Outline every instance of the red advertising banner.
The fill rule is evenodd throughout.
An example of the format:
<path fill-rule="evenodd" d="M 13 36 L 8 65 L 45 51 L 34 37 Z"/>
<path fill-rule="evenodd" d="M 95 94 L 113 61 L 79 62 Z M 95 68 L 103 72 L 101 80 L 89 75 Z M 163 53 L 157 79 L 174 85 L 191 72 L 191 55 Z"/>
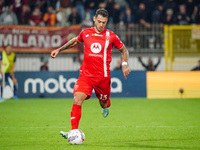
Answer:
<path fill-rule="evenodd" d="M 9 26 L 1 25 L 0 28 L 0 46 L 1 50 L 8 44 L 12 45 L 14 51 L 17 52 L 39 53 L 46 53 L 50 52 L 55 49 L 62 46 L 71 39 L 79 34 L 81 30 L 81 26 L 61 27 L 40 27 L 20 26 Z M 68 52 L 74 53 L 79 51 L 79 47 L 77 46 L 67 51 Z"/>

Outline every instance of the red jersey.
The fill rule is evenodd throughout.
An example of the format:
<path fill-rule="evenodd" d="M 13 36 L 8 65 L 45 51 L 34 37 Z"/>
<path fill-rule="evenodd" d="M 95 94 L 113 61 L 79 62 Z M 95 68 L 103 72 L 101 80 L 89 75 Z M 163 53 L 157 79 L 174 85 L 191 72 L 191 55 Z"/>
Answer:
<path fill-rule="evenodd" d="M 77 38 L 78 42 L 84 42 L 84 57 L 80 70 L 80 74 L 83 75 L 93 77 L 110 77 L 110 63 L 112 59 L 111 56 L 113 48 L 113 44 L 116 48 L 117 49 L 121 49 L 124 45 L 120 40 L 116 34 L 109 30 L 105 28 L 102 32 L 96 32 L 94 27 L 86 29 L 85 29 L 81 32 Z"/>

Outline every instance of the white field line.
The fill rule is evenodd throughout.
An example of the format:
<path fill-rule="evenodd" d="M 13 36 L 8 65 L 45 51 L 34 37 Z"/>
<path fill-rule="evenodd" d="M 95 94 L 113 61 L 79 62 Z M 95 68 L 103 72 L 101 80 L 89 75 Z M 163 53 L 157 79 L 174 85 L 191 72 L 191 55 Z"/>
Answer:
<path fill-rule="evenodd" d="M 91 127 L 94 128 L 195 128 L 200 127 L 200 126 L 99 126 L 95 127 Z M 33 129 L 46 128 L 56 128 L 54 129 L 58 128 L 56 129 L 63 128 L 67 128 L 65 127 L 52 127 L 46 126 L 48 127 L 0 127 L 0 129 L 13 128 L 29 129 Z"/>
<path fill-rule="evenodd" d="M 96 127 L 93 128 L 189 128 L 200 127 L 200 126 L 100 126 Z"/>

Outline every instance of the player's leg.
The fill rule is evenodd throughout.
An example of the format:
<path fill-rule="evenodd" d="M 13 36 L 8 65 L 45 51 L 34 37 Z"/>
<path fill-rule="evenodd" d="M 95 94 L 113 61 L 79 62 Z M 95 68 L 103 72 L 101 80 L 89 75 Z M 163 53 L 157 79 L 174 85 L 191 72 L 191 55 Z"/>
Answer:
<path fill-rule="evenodd" d="M 15 77 L 14 73 L 10 74 L 11 76 L 11 78 L 13 82 L 13 86 L 14 90 L 13 89 L 14 99 L 17 100 L 18 99 L 17 94 L 17 79 Z"/>
<path fill-rule="evenodd" d="M 8 84 L 8 81 L 9 73 L 4 73 L 4 71 L 2 77 L 1 90 L 1 99 L 3 99 L 3 95 L 6 84 L 7 82 Z"/>
<path fill-rule="evenodd" d="M 102 108 L 106 108 L 110 107 L 111 103 L 109 98 L 108 100 L 105 101 L 99 100 L 100 105 Z"/>
<path fill-rule="evenodd" d="M 0 99 L 3 99 L 3 80 L 1 83 L 1 90 L 0 88 L 1 92 Z"/>
<path fill-rule="evenodd" d="M 84 93 L 80 92 L 76 92 L 75 94 L 74 92 L 73 107 L 72 105 L 71 116 L 71 127 L 72 131 L 74 129 L 78 129 L 79 124 L 81 116 L 81 110 L 82 104 L 87 97 L 88 96 Z M 60 135 L 66 139 L 68 138 L 68 132 L 61 131 L 60 134 Z"/>
<path fill-rule="evenodd" d="M 92 83 L 88 77 L 80 76 L 76 83 L 74 87 L 74 92 L 73 90 L 74 95 L 73 104 L 71 114 L 71 129 L 78 129 L 80 120 L 81 118 L 81 109 L 83 101 L 90 98 L 92 92 L 93 86 L 91 85 Z M 65 138 L 67 138 L 68 134 L 68 132 L 65 132 L 61 131 L 60 134 L 62 136 Z"/>
<path fill-rule="evenodd" d="M 79 123 L 81 116 L 81 110 L 82 104 L 87 97 L 88 96 L 84 93 L 80 92 L 76 92 L 75 94 L 74 92 L 74 97 L 72 109 L 71 114 L 71 124 L 72 130 L 74 129 L 78 129 Z"/>
<path fill-rule="evenodd" d="M 110 96 L 111 84 L 110 78 L 103 78 L 101 79 L 100 80 L 100 81 L 97 86 L 94 87 L 95 91 L 95 93 L 96 95 L 99 100 L 100 105 L 102 108 L 102 113 L 103 117 L 107 117 L 109 113 L 109 108 L 111 104 L 110 100 Z"/>
<path fill-rule="evenodd" d="M 108 116 L 109 114 L 109 108 L 111 104 L 110 99 L 108 99 L 105 101 L 99 100 L 100 104 L 102 108 L 102 114 L 104 118 Z"/>
<path fill-rule="evenodd" d="M 109 108 L 111 104 L 110 101 L 110 99 L 107 100 L 109 101 L 103 102 L 100 100 L 100 104 L 102 108 L 102 114 L 104 118 L 108 116 L 109 114 Z"/>
<path fill-rule="evenodd" d="M 92 79 L 88 77 L 84 76 L 80 76 L 77 81 L 75 85 L 74 84 L 74 89 L 73 94 L 74 92 L 74 97 L 72 109 L 71 114 L 71 122 L 72 130 L 74 129 L 78 129 L 79 122 L 81 117 L 81 110 L 82 102 L 83 104 L 84 100 L 89 99 L 92 93 L 93 85 L 92 86 L 93 82 Z"/>

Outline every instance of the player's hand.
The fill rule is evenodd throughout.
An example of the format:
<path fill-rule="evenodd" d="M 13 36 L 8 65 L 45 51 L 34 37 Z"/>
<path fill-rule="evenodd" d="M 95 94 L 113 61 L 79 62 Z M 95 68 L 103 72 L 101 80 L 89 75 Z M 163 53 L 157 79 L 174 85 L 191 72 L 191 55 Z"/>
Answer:
<path fill-rule="evenodd" d="M 57 50 L 53 50 L 51 53 L 51 57 L 54 58 L 55 58 L 60 51 L 59 49 L 55 49 Z"/>
<path fill-rule="evenodd" d="M 122 71 L 125 79 L 127 79 L 128 74 L 131 72 L 128 66 L 129 65 L 122 65 Z"/>
<path fill-rule="evenodd" d="M 10 75 L 13 79 L 14 75 L 14 72 L 12 71 L 11 70 Z"/>

